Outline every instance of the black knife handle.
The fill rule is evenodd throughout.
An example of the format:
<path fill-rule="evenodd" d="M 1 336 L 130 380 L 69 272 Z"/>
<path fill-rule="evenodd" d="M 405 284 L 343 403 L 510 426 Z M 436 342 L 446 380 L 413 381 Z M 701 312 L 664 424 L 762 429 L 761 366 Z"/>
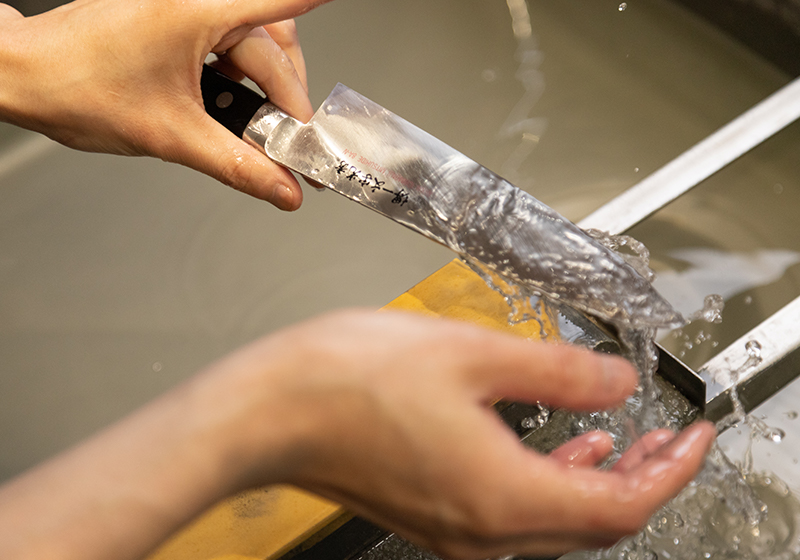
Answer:
<path fill-rule="evenodd" d="M 237 136 L 241 138 L 248 124 L 259 108 L 269 100 L 251 89 L 229 78 L 210 66 L 204 64 L 201 79 L 201 90 L 206 112 L 213 118 Z"/>

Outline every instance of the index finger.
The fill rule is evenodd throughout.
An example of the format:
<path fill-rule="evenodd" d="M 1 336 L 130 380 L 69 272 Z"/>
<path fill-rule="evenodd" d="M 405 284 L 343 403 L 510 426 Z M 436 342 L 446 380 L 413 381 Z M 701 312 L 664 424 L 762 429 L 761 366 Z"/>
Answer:
<path fill-rule="evenodd" d="M 221 0 L 218 9 L 223 11 L 236 22 L 233 27 L 240 25 L 263 26 L 280 21 L 288 20 L 305 13 L 331 0 L 265 0 L 231 3 L 226 0 Z"/>
<path fill-rule="evenodd" d="M 471 366 L 470 371 L 476 385 L 489 395 L 526 402 L 543 402 L 552 407 L 561 407 L 573 410 L 600 410 L 620 405 L 634 390 L 638 381 L 638 374 L 630 362 L 621 358 L 565 344 L 557 344 L 525 340 L 509 335 L 498 335 L 491 339 L 489 334 L 485 334 L 481 344 L 467 350 Z"/>
<path fill-rule="evenodd" d="M 286 53 L 293 63 L 296 73 L 308 94 L 308 87 L 306 66 L 298 36 L 296 25 L 293 19 L 274 23 L 263 27 L 280 48 Z"/>

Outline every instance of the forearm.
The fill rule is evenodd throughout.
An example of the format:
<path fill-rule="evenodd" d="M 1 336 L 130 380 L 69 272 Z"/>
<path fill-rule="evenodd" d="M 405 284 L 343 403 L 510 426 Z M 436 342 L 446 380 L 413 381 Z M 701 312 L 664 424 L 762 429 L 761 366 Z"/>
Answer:
<path fill-rule="evenodd" d="M 0 558 L 30 559 L 132 559 L 141 557 L 210 505 L 246 485 L 252 461 L 251 450 L 263 451 L 267 441 L 250 441 L 256 435 L 240 424 L 241 415 L 232 397 L 226 397 L 219 385 L 219 374 L 202 376 L 175 390 L 86 442 L 12 481 L 0 489 Z M 266 481 L 272 475 L 268 461 L 258 473 Z"/>

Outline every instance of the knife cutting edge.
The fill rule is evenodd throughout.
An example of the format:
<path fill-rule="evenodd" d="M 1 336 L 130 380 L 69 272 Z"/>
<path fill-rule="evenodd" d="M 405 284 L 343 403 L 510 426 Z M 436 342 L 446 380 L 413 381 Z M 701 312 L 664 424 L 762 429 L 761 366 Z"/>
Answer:
<path fill-rule="evenodd" d="M 203 69 L 201 85 L 206 111 L 221 124 L 280 164 L 442 244 L 469 261 L 476 260 L 508 280 L 531 291 L 565 303 L 612 324 L 643 328 L 679 326 L 686 321 L 628 262 L 540 201 L 422 130 L 339 83 L 306 125 L 291 117 L 257 93 L 206 65 Z"/>

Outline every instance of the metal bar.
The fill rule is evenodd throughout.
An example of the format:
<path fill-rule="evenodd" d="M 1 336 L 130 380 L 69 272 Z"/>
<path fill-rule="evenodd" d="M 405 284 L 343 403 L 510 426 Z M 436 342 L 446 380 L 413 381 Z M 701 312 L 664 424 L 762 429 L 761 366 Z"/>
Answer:
<path fill-rule="evenodd" d="M 593 228 L 616 234 L 624 232 L 648 217 L 800 117 L 800 78 L 797 78 L 666 165 L 579 222 L 579 226 L 585 229 Z M 800 320 L 800 297 L 705 364 L 698 374 L 669 355 L 659 346 L 661 356 L 659 373 L 676 386 L 696 405 L 705 402 L 706 417 L 716 422 L 733 411 L 731 397 L 734 387 L 747 413 L 793 380 L 800 372 L 800 337 L 792 336 Z M 750 357 L 745 344 L 754 340 L 761 344 L 761 362 L 752 365 L 737 378 L 725 377 L 744 365 Z"/>
<path fill-rule="evenodd" d="M 702 413 L 706 410 L 707 388 L 704 379 L 673 355 L 657 344 L 657 348 L 659 353 L 659 360 L 657 373 L 665 380 L 674 386 L 687 400 L 690 404 L 698 409 Z"/>
<path fill-rule="evenodd" d="M 621 234 L 654 213 L 791 123 L 800 118 L 800 78 L 797 78 L 723 127 L 582 220 L 577 224 L 584 229 L 596 229 L 615 234 Z"/>
<path fill-rule="evenodd" d="M 796 330 L 800 322 L 800 296 L 710 360 L 700 369 L 699 374 L 705 381 L 707 389 L 706 417 L 716 422 L 733 411 L 731 394 L 734 386 L 746 414 L 797 377 L 800 372 L 800 338 Z M 752 345 L 753 341 L 758 343 L 759 349 Z M 760 354 L 760 362 L 755 358 Z"/>

